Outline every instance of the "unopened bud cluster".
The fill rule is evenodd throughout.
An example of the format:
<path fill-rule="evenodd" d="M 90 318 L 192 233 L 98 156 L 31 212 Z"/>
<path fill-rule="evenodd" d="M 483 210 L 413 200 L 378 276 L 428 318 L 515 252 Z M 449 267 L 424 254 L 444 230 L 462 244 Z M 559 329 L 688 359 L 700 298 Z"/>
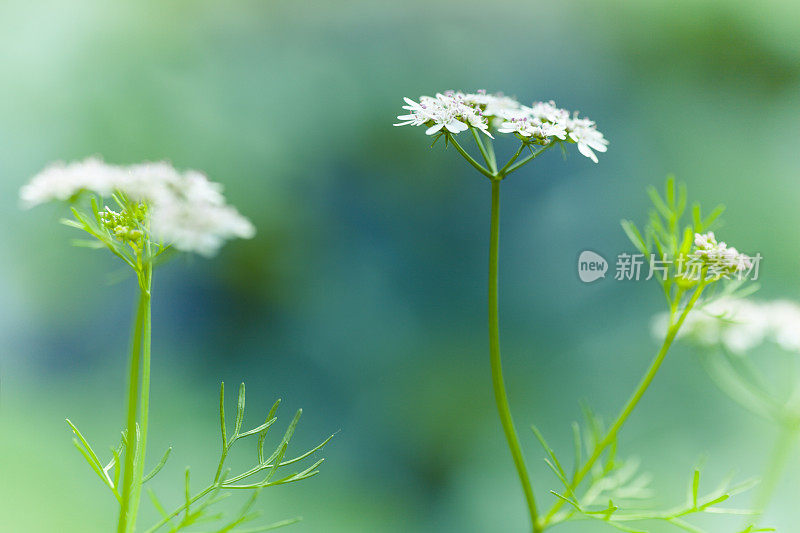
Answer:
<path fill-rule="evenodd" d="M 147 207 L 144 203 L 136 203 L 118 213 L 106 206 L 104 210 L 99 212 L 98 217 L 98 222 L 105 228 L 118 240 L 135 248 L 142 249 L 144 245 L 144 239 L 145 235 L 142 229 L 146 215 Z"/>

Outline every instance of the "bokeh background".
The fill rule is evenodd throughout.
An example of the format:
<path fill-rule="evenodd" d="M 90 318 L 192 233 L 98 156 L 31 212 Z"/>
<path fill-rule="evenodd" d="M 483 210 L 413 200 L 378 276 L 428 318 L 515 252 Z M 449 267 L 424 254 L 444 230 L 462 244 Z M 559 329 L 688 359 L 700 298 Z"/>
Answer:
<path fill-rule="evenodd" d="M 745 251 L 762 252 L 762 297 L 800 297 L 797 199 L 800 194 L 800 4 L 790 0 L 709 0 L 533 2 L 207 1 L 73 2 L 5 0 L 0 4 L 0 247 L 0 532 L 111 532 L 116 514 L 113 501 L 73 448 L 63 418 L 71 417 L 101 451 L 114 443 L 122 425 L 126 350 L 136 288 L 107 254 L 69 247 L 72 230 L 57 224 L 64 208 L 18 209 L 17 188 L 49 162 L 98 154 L 114 164 L 167 159 L 182 168 L 198 168 L 225 185 L 228 198 L 259 227 L 255 240 L 230 243 L 216 259 L 180 258 L 158 270 L 155 285 L 151 458 L 172 443 L 173 457 L 153 485 L 167 505 L 179 502 L 184 465 L 192 464 L 197 486 L 216 467 L 218 383 L 248 382 L 248 425 L 256 425 L 276 397 L 284 398 L 281 425 L 301 406 L 305 412 L 293 444 L 296 452 L 335 432 L 320 477 L 265 492 L 259 504 L 268 521 L 302 515 L 297 532 L 454 532 L 523 531 L 527 517 L 491 400 L 484 312 L 489 184 L 440 144 L 431 149 L 421 129 L 391 127 L 404 97 L 451 89 L 503 91 L 524 100 L 549 99 L 593 117 L 612 144 L 597 166 L 572 150 L 566 162 L 554 152 L 514 176 L 503 187 L 501 282 L 504 357 L 511 401 L 541 500 L 557 485 L 526 426 L 535 421 L 558 450 L 570 457 L 570 421 L 579 418 L 582 398 L 608 418 L 616 414 L 657 347 L 649 333 L 649 318 L 664 307 L 654 284 L 605 280 L 584 286 L 575 273 L 578 252 L 589 248 L 610 257 L 630 248 L 617 222 L 624 217 L 643 221 L 648 207 L 644 189 L 672 172 L 689 184 L 691 196 L 707 205 L 728 204 L 723 237 Z M 679 345 L 622 435 L 622 455 L 640 457 L 665 508 L 683 500 L 693 466 L 705 455 L 706 488 L 734 469 L 743 478 L 761 473 L 777 430 L 728 401 L 706 376 L 690 348 Z M 785 532 L 796 529 L 799 462 L 793 457 L 765 522 Z M 732 531 L 739 520 L 708 522 L 709 531 Z M 599 531 L 604 526 L 573 524 L 559 531 Z M 156 516 L 145 499 L 143 525 Z"/>

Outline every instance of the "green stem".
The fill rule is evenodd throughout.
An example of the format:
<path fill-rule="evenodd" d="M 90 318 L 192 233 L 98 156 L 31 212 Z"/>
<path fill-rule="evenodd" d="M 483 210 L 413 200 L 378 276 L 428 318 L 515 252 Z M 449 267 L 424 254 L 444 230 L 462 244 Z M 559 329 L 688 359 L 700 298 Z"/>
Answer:
<path fill-rule="evenodd" d="M 140 287 L 140 295 L 135 318 L 132 338 L 129 375 L 129 382 L 127 402 L 127 412 L 125 458 L 123 481 L 122 499 L 117 529 L 118 533 L 127 533 L 129 521 L 131 520 L 131 505 L 134 486 L 138 444 L 137 433 L 137 409 L 139 401 L 140 387 L 140 369 L 143 349 L 142 348 L 146 321 L 149 314 L 150 300 L 150 294 L 144 287 Z"/>
<path fill-rule="evenodd" d="M 482 156 L 492 174 L 496 174 L 497 172 L 496 163 L 485 146 L 476 128 L 470 127 L 471 132 Z"/>
<path fill-rule="evenodd" d="M 646 373 L 603 439 L 595 445 L 592 453 L 585 463 L 576 473 L 571 483 L 569 492 L 574 492 L 602 454 L 616 438 L 618 433 L 641 399 L 655 377 L 667 353 L 686 317 L 696 303 L 705 287 L 705 283 L 701 282 L 688 302 L 677 321 L 674 320 L 677 306 L 677 302 L 680 298 L 680 293 L 673 304 L 670 315 L 670 322 L 666 337 L 661 348 L 651 363 Z M 564 500 L 558 499 L 543 520 L 543 526 L 547 526 L 558 511 L 564 504 Z"/>
<path fill-rule="evenodd" d="M 486 150 L 489 156 L 490 160 L 489 166 L 492 171 L 497 175 L 497 161 L 492 138 L 488 138 L 485 143 Z"/>
<path fill-rule="evenodd" d="M 521 143 L 519 148 L 513 156 L 509 160 L 499 172 L 500 175 L 503 176 L 506 174 L 509 168 L 518 158 L 521 154 L 526 144 Z"/>
<path fill-rule="evenodd" d="M 151 309 L 150 300 L 152 281 L 152 261 L 148 260 L 144 270 L 144 289 L 148 293 L 142 333 L 142 368 L 140 402 L 139 427 L 140 434 L 135 473 L 128 527 L 130 533 L 134 533 L 141 495 L 144 473 L 149 417 L 150 370 L 151 362 Z M 146 257 L 150 257 L 150 244 L 148 240 L 146 252 Z"/>
<path fill-rule="evenodd" d="M 774 450 L 770 457 L 759 491 L 755 500 L 754 511 L 759 515 L 763 514 L 767 507 L 776 489 L 782 475 L 786 462 L 797 439 L 800 428 L 795 424 L 784 424 L 779 437 L 775 444 Z"/>
<path fill-rule="evenodd" d="M 498 279 L 499 225 L 499 209 L 500 203 L 499 190 L 500 184 L 499 180 L 492 180 L 492 194 L 490 236 L 490 248 L 488 294 L 488 318 L 491 371 L 495 400 L 503 429 L 525 496 L 530 515 L 533 533 L 538 533 L 542 531 L 538 519 L 538 514 L 532 487 L 510 411 L 502 370 L 499 340 Z"/>
<path fill-rule="evenodd" d="M 494 180 L 495 176 L 492 173 L 481 165 L 467 152 L 461 146 L 457 141 L 454 136 L 447 133 L 445 133 L 450 142 L 454 145 L 459 153 L 477 170 L 482 174 L 490 179 Z"/>
<path fill-rule="evenodd" d="M 216 483 L 210 485 L 190 498 L 188 501 L 180 506 L 171 513 L 165 516 L 156 524 L 144 532 L 147 533 L 153 533 L 165 525 L 171 520 L 177 516 L 191 505 L 211 492 L 217 487 Z"/>
<path fill-rule="evenodd" d="M 502 172 L 504 176 L 509 174 L 517 170 L 526 164 L 533 160 L 540 155 L 556 144 L 556 141 L 552 141 L 546 145 L 542 148 L 521 160 L 509 167 L 506 165 Z M 516 155 L 514 159 L 516 159 Z"/>
<path fill-rule="evenodd" d="M 118 533 L 133 533 L 140 500 L 148 424 L 151 338 L 151 298 L 152 262 L 148 260 L 138 274 L 140 294 L 134 324 L 131 347 L 127 404 L 125 462 L 123 477 L 122 498 L 117 529 Z"/>

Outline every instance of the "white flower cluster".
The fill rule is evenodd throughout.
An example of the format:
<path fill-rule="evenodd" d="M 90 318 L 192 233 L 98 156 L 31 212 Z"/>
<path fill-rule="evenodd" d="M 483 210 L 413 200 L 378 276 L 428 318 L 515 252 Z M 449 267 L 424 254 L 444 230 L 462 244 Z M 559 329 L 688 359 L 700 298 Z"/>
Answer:
<path fill-rule="evenodd" d="M 695 234 L 695 249 L 689 257 L 690 260 L 703 263 L 708 265 L 709 271 L 718 274 L 724 274 L 744 270 L 750 268 L 752 264 L 750 257 L 741 253 L 734 247 L 728 247 L 725 242 L 717 242 L 713 232 L 709 232 L 705 234 Z"/>
<path fill-rule="evenodd" d="M 438 94 L 434 97 L 421 96 L 419 104 L 409 98 L 404 98 L 407 105 L 402 107 L 412 113 L 398 116 L 398 120 L 404 121 L 394 126 L 411 125 L 427 125 L 426 135 L 432 135 L 443 129 L 455 134 L 467 130 L 471 125 L 491 137 L 487 117 L 483 116 L 479 104 L 467 100 L 463 94 L 448 91 L 444 94 Z"/>
<path fill-rule="evenodd" d="M 720 298 L 689 314 L 679 332 L 679 337 L 685 337 L 702 346 L 721 346 L 733 353 L 740 355 L 768 341 L 776 344 L 787 351 L 800 353 L 800 305 L 786 300 L 759 302 L 742 299 Z M 655 336 L 662 337 L 666 329 L 667 315 L 660 315 L 653 320 L 653 332 Z"/>
<path fill-rule="evenodd" d="M 154 238 L 179 250 L 213 256 L 228 238 L 253 238 L 255 231 L 253 225 L 234 208 L 226 203 L 220 184 L 212 182 L 203 174 L 192 170 L 181 172 L 166 162 L 146 163 L 128 166 L 110 165 L 97 158 L 90 158 L 80 162 L 53 164 L 35 176 L 19 191 L 24 206 L 31 207 L 54 200 L 67 201 L 86 191 L 107 197 L 118 191 L 133 200 L 147 203 L 150 220 L 150 229 Z"/>
<path fill-rule="evenodd" d="M 401 121 L 394 126 L 412 125 L 417 126 L 424 125 L 428 127 L 425 134 L 432 135 L 444 130 L 456 134 L 473 127 L 493 138 L 492 131 L 505 134 L 514 134 L 525 142 L 546 145 L 555 139 L 576 143 L 581 154 L 597 162 L 595 151 L 606 153 L 608 142 L 596 128 L 595 123 L 587 118 L 579 118 L 576 112 L 572 117 L 569 112 L 555 106 L 554 102 L 537 102 L 528 108 L 515 99 L 498 94 L 488 94 L 484 91 L 469 93 L 449 91 L 431 96 L 421 96 L 418 103 L 406 97 L 403 108 L 411 112 L 397 117 Z"/>

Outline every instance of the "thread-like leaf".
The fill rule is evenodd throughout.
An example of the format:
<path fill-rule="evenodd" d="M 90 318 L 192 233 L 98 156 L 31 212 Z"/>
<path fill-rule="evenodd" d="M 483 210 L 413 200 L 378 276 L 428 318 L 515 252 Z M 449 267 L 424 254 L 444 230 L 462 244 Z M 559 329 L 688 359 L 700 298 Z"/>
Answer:
<path fill-rule="evenodd" d="M 199 523 L 227 520 L 222 524 L 215 526 L 215 533 L 234 531 L 242 533 L 253 533 L 270 530 L 296 522 L 300 519 L 290 519 L 248 529 L 241 529 L 241 525 L 253 520 L 261 514 L 252 510 L 259 493 L 265 487 L 290 483 L 307 479 L 320 473 L 318 468 L 325 459 L 319 459 L 309 466 L 293 474 L 276 479 L 280 468 L 307 458 L 330 442 L 332 435 L 313 448 L 289 460 L 283 460 L 302 413 L 298 410 L 271 456 L 265 460 L 263 456 L 264 441 L 271 426 L 275 424 L 275 415 L 280 399 L 274 403 L 264 423 L 248 431 L 241 432 L 244 407 L 244 385 L 240 386 L 239 400 L 237 404 L 237 419 L 232 436 L 227 440 L 224 399 L 224 382 L 220 387 L 220 429 L 223 440 L 218 473 L 210 485 L 193 495 L 190 491 L 190 469 L 186 468 L 184 484 L 184 503 L 171 513 L 166 512 L 153 493 L 150 498 L 163 519 L 144 533 L 152 533 L 169 524 L 175 518 L 182 517 L 171 524 L 170 533 L 176 533 Z M 259 463 L 251 469 L 232 477 L 228 475 L 229 469 L 221 473 L 225 459 L 232 443 L 237 439 L 258 434 Z M 251 490 L 252 494 L 240 512 L 232 518 L 223 519 L 223 513 L 211 513 L 208 508 L 232 494 L 236 490 Z M 259 483 L 238 485 L 234 483 L 264 470 L 268 471 Z M 163 459 L 145 479 L 150 479 L 162 468 L 170 451 L 169 449 Z"/>
<path fill-rule="evenodd" d="M 224 395 L 224 382 L 221 382 L 220 391 L 219 407 L 221 432 L 222 444 L 223 450 L 226 450 L 228 445 L 227 442 L 227 435 L 225 418 Z"/>
<path fill-rule="evenodd" d="M 582 442 L 580 426 L 577 422 L 573 421 L 572 425 L 574 452 L 574 462 L 572 479 L 574 480 L 582 464 Z"/>
<path fill-rule="evenodd" d="M 160 471 L 165 465 L 172 450 L 172 445 L 166 451 L 157 465 L 148 474 L 143 477 L 142 482 L 143 483 L 147 482 L 160 472 Z"/>
<path fill-rule="evenodd" d="M 570 484 L 564 471 L 560 463 L 553 450 L 549 446 L 541 433 L 535 425 L 531 425 L 531 429 L 539 442 L 548 455 L 550 460 L 545 460 L 546 462 L 565 486 L 568 492 L 571 492 Z"/>
<path fill-rule="evenodd" d="M 646 256 L 650 255 L 649 249 L 645 240 L 633 221 L 622 219 L 621 225 L 628 238 L 637 250 Z"/>
<path fill-rule="evenodd" d="M 243 421 L 245 406 L 245 384 L 242 382 L 240 385 L 237 404 L 237 409 L 235 422 L 235 426 L 234 437 L 238 436 Z"/>
<path fill-rule="evenodd" d="M 724 205 L 721 204 L 716 206 L 705 220 L 703 220 L 703 226 L 705 230 L 712 226 L 723 213 L 726 209 Z"/>
<path fill-rule="evenodd" d="M 148 487 L 147 492 L 154 507 L 159 513 L 163 518 L 167 518 L 168 514 L 167 513 L 158 499 L 155 493 L 152 489 Z"/>
<path fill-rule="evenodd" d="M 278 420 L 275 418 L 269 420 L 263 424 L 257 427 L 242 433 L 238 434 L 237 439 L 240 439 L 260 432 L 268 428 Z"/>
<path fill-rule="evenodd" d="M 655 188 L 651 186 L 646 190 L 654 206 L 660 215 L 666 219 L 668 219 L 672 214 L 671 210 L 664 202 L 660 196 Z"/>
<path fill-rule="evenodd" d="M 264 463 L 264 446 L 267 434 L 270 426 L 268 426 L 260 432 L 257 444 L 257 453 L 259 465 Z M 271 408 L 267 416 L 267 421 L 273 419 L 276 412 L 281 402 L 281 399 L 277 399 Z"/>
<path fill-rule="evenodd" d="M 262 533 L 297 523 L 301 521 L 301 518 L 297 518 L 289 519 L 280 521 L 266 526 L 255 528 L 248 529 L 239 531 L 242 533 Z"/>

